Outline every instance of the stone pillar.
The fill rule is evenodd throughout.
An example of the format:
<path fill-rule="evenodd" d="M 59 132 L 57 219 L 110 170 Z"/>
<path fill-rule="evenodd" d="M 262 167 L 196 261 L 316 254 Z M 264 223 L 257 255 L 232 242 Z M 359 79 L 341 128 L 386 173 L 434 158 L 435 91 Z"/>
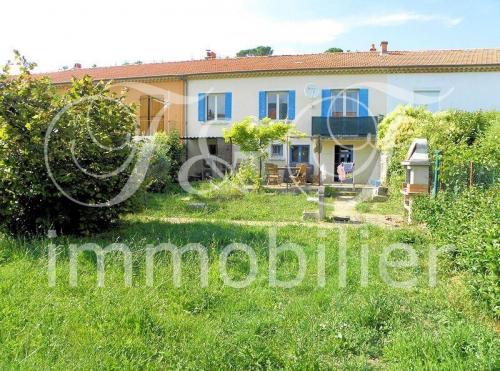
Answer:
<path fill-rule="evenodd" d="M 319 186 L 318 189 L 319 217 L 320 220 L 324 220 L 326 216 L 325 213 L 325 187 L 323 186 Z"/>

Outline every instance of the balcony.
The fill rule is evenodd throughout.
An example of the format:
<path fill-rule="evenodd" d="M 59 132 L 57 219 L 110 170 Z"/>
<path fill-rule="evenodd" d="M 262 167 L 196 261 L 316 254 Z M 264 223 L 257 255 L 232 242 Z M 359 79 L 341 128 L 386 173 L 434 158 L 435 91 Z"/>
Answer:
<path fill-rule="evenodd" d="M 383 116 L 367 116 L 365 117 L 312 117 L 312 135 L 318 135 L 328 137 L 366 137 L 370 136 L 375 137 L 377 132 L 377 126 Z"/>

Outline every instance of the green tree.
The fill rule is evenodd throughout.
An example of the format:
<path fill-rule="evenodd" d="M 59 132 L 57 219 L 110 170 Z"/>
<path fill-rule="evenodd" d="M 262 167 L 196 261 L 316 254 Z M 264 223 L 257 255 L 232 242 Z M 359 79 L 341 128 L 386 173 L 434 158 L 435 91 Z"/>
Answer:
<path fill-rule="evenodd" d="M 343 49 L 336 47 L 332 47 L 328 49 L 324 52 L 327 53 L 334 53 L 343 52 Z"/>
<path fill-rule="evenodd" d="M 293 124 L 282 121 L 273 121 L 269 118 L 265 118 L 260 122 L 255 122 L 252 117 L 246 117 L 240 122 L 234 123 L 230 129 L 223 129 L 225 141 L 230 142 L 239 146 L 241 151 L 254 158 L 259 160 L 260 166 L 262 160 L 268 157 L 268 150 L 271 144 L 276 141 L 285 142 L 287 137 L 292 135 L 299 136 L 304 136 L 302 132 L 296 130 Z M 261 173 L 261 165 L 260 170 Z"/>
<path fill-rule="evenodd" d="M 124 104 L 124 95 L 114 95 L 109 90 L 109 83 L 95 83 L 88 76 L 80 80 L 74 80 L 70 89 L 61 96 L 57 95 L 49 80 L 45 78 L 32 78 L 31 71 L 35 65 L 16 53 L 16 64 L 21 72 L 16 76 L 10 75 L 10 64 L 6 65 L 0 74 L 0 225 L 10 232 L 17 234 L 26 233 L 30 234 L 45 233 L 50 227 L 66 233 L 87 233 L 105 228 L 133 206 L 133 199 L 107 207 L 89 207 L 73 202 L 59 190 L 64 190 L 68 196 L 88 205 L 95 205 L 108 202 L 125 187 L 135 167 L 134 145 L 131 139 L 135 129 L 135 113 L 133 108 Z M 111 173 L 125 166 L 113 176 L 105 177 L 101 175 Z M 51 133 L 49 142 L 45 135 Z"/>
<path fill-rule="evenodd" d="M 237 57 L 256 56 L 269 56 L 273 54 L 273 51 L 272 47 L 268 46 L 259 46 L 254 48 L 241 50 L 236 54 Z"/>

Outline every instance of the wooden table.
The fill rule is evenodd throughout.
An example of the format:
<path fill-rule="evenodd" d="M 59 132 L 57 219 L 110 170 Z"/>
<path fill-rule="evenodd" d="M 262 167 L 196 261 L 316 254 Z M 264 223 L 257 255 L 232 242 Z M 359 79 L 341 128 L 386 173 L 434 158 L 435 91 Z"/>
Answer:
<path fill-rule="evenodd" d="M 278 166 L 278 171 L 283 171 L 282 180 L 284 182 L 288 185 L 291 181 L 290 177 L 296 174 L 300 167 L 298 166 Z M 285 182 L 285 175 L 287 171 L 288 173 L 288 180 L 289 181 Z"/>

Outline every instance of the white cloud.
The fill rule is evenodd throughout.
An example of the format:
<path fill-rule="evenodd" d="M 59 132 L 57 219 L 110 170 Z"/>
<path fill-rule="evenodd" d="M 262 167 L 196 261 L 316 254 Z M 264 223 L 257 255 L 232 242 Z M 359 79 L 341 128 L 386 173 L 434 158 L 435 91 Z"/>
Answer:
<path fill-rule="evenodd" d="M 17 48 L 29 58 L 39 62 L 39 70 L 56 70 L 79 61 L 83 66 L 120 64 L 125 61 L 141 60 L 145 62 L 202 58 L 206 49 L 212 49 L 222 56 L 233 56 L 238 50 L 259 45 L 272 45 L 278 53 L 288 52 L 292 53 L 332 41 L 353 28 L 365 26 L 388 26 L 413 21 L 438 21 L 450 25 L 460 23 L 459 19 L 410 13 L 387 14 L 368 18 L 349 18 L 307 19 L 298 21 L 276 20 L 261 14 L 252 9 L 252 3 L 241 0 L 222 0 L 200 1 L 190 0 L 170 1 L 96 0 L 77 1 L 59 0 L 48 2 L 32 0 L 24 2 L 7 2 L 1 10 L 10 17 L 4 17 L 0 25 L 0 34 L 4 35 L 0 42 L 0 64 L 10 58 L 12 49 Z"/>
<path fill-rule="evenodd" d="M 458 25 L 462 20 L 462 18 L 455 18 L 439 15 L 425 14 L 421 14 L 409 12 L 401 12 L 399 13 L 377 15 L 379 16 L 364 17 L 353 19 L 349 22 L 353 26 L 392 26 L 404 24 L 412 21 L 427 22 L 440 22 L 450 27 Z"/>

